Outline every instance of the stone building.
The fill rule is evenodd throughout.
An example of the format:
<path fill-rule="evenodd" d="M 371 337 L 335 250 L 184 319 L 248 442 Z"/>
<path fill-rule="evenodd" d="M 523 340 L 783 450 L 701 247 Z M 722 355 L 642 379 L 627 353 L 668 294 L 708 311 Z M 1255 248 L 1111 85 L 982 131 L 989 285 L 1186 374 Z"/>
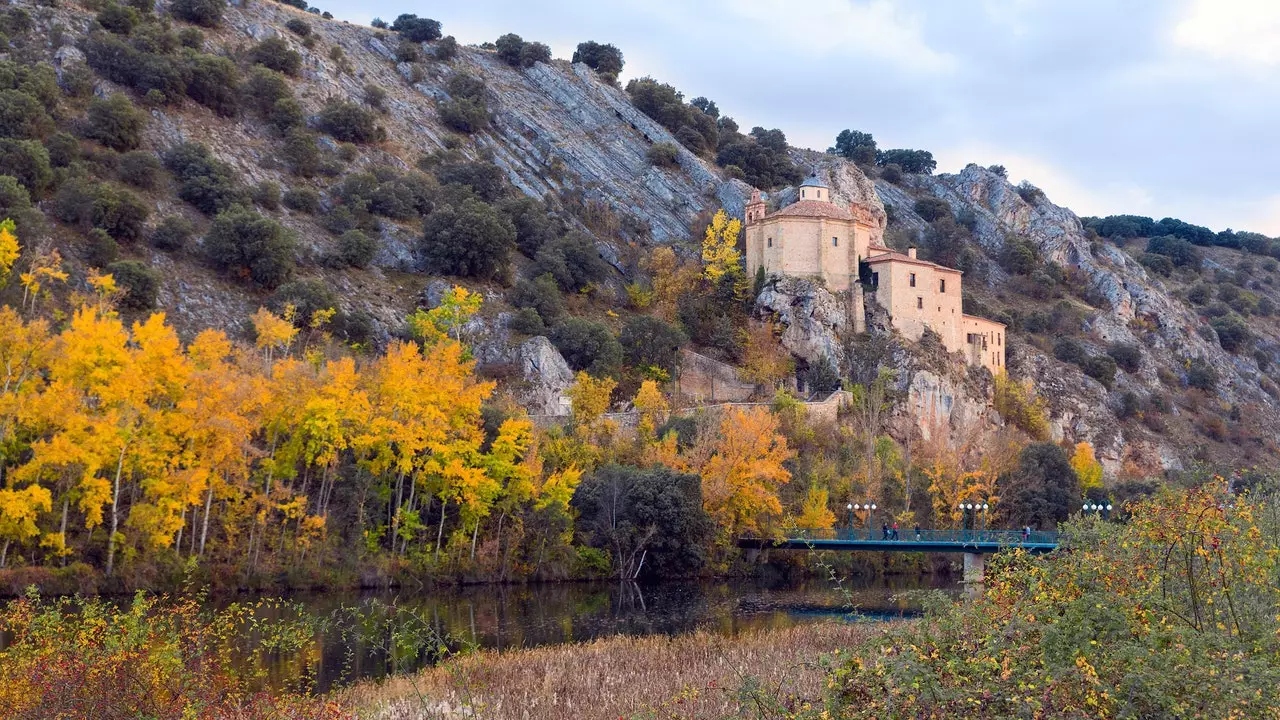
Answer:
<path fill-rule="evenodd" d="M 883 245 L 882 231 L 870 208 L 854 203 L 844 207 L 833 202 L 829 188 L 813 176 L 800 185 L 797 201 L 770 214 L 760 191 L 754 191 L 745 211 L 746 265 L 752 277 L 763 267 L 766 274 L 820 278 L 830 291 L 847 296 L 857 331 L 864 329 L 863 298 L 872 299 L 887 311 L 894 327 L 906 337 L 918 342 L 926 329 L 937 333 L 948 352 L 962 352 L 968 361 L 997 373 L 1005 367 L 1005 325 L 988 319 L 962 313 L 962 272 L 918 258 L 914 247 L 902 254 Z"/>

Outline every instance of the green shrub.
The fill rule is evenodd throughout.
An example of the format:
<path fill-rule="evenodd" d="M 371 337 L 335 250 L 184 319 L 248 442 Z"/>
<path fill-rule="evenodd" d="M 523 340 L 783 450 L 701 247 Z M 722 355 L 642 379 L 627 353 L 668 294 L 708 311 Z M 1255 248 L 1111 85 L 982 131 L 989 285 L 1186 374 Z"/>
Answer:
<path fill-rule="evenodd" d="M 285 27 L 292 32 L 300 37 L 306 37 L 312 34 L 311 26 L 304 20 L 297 18 L 293 18 L 285 23 Z"/>
<path fill-rule="evenodd" d="M 548 63 L 552 60 L 551 50 L 546 44 L 539 42 L 530 42 L 524 44 L 520 51 L 519 60 L 520 66 L 526 68 L 531 67 L 538 63 Z"/>
<path fill-rule="evenodd" d="M 897 185 L 902 181 L 903 175 L 903 170 L 901 166 L 895 163 L 892 163 L 882 168 L 880 173 L 880 177 L 887 182 Z"/>
<path fill-rule="evenodd" d="M 331 99 L 320 112 L 318 120 L 319 128 L 340 141 L 365 144 L 377 142 L 383 139 L 385 133 L 376 124 L 374 116 L 371 112 L 353 103 L 341 100 Z"/>
<path fill-rule="evenodd" d="M 1202 255 L 1198 248 L 1188 241 L 1174 236 L 1151 237 L 1148 241 L 1146 252 L 1168 256 L 1174 265 L 1178 267 L 1186 267 L 1199 268 L 1202 261 Z"/>
<path fill-rule="evenodd" d="M 671 168 L 675 168 L 679 166 L 679 150 L 677 146 L 671 143 L 665 142 L 654 143 L 647 151 L 646 156 L 651 164 L 658 167 Z"/>
<path fill-rule="evenodd" d="M 953 213 L 950 205 L 947 201 L 940 198 L 932 197 L 923 197 L 915 201 L 913 208 L 917 215 L 918 215 L 927 222 L 931 222 L 945 216 L 949 216 Z"/>
<path fill-rule="evenodd" d="M 249 50 L 249 61 L 253 63 L 287 75 L 296 76 L 300 70 L 302 59 L 299 53 L 291 49 L 286 41 L 279 37 L 270 37 L 260 42 Z"/>
<path fill-rule="evenodd" d="M 30 195 L 38 197 L 49 187 L 53 180 L 53 173 L 47 150 L 38 141 L 7 139 L 0 139 L 0 166 L 5 174 L 15 177 L 25 186 Z"/>
<path fill-rule="evenodd" d="M 267 210 L 274 211 L 278 209 L 281 201 L 281 190 L 277 183 L 269 181 L 262 181 L 253 188 L 251 195 L 254 204 Z"/>
<path fill-rule="evenodd" d="M 624 65 L 623 53 L 613 44 L 602 44 L 592 41 L 587 41 L 578 44 L 571 61 L 575 63 L 582 62 L 598 72 L 616 76 L 620 74 Z"/>
<path fill-rule="evenodd" d="M 226 0 L 174 0 L 171 6 L 171 12 L 177 19 L 210 28 L 219 26 L 226 4 Z"/>
<path fill-rule="evenodd" d="M 85 261 L 91 266 L 97 268 L 104 268 L 117 260 L 119 255 L 119 246 L 115 240 L 102 229 L 93 228 L 86 235 Z"/>
<path fill-rule="evenodd" d="M 279 286 L 292 275 L 294 268 L 295 239 L 281 224 L 243 207 L 236 205 L 218 214 L 204 240 L 204 251 L 211 265 L 217 269 L 230 272 L 232 276 L 247 279 L 259 286 L 270 289 Z"/>
<path fill-rule="evenodd" d="M 440 40 L 434 45 L 433 50 L 434 57 L 439 61 L 444 62 L 450 61 L 457 56 L 459 49 L 459 44 L 453 36 L 446 36 Z"/>
<path fill-rule="evenodd" d="M 135 149 L 140 145 L 142 132 L 146 124 L 147 116 L 145 112 L 137 109 L 125 93 L 115 93 L 104 99 L 94 99 L 89 106 L 85 134 L 87 138 L 99 141 L 106 146 L 121 152 Z"/>
<path fill-rule="evenodd" d="M 1061 338 L 1054 344 L 1054 357 L 1061 361 L 1076 364 L 1080 364 L 1086 356 L 1085 350 L 1079 343 L 1072 339 L 1068 338 Z"/>
<path fill-rule="evenodd" d="M 486 279 L 504 279 L 509 271 L 511 253 L 515 250 L 515 229 L 509 219 L 490 205 L 478 199 L 465 199 L 457 206 L 447 205 L 436 209 L 425 220 L 423 237 L 418 249 L 425 267 L 431 271 L 445 274 Z"/>
<path fill-rule="evenodd" d="M 144 151 L 131 151 L 119 156 L 118 175 L 121 180 L 135 187 L 145 190 L 153 190 L 158 187 L 163 167 L 159 159 L 152 153 Z"/>
<path fill-rule="evenodd" d="M 1206 392 L 1211 392 L 1215 390 L 1218 378 L 1218 373 L 1209 363 L 1199 358 L 1194 358 L 1189 361 L 1186 376 L 1188 387 L 1202 390 Z"/>
<path fill-rule="evenodd" d="M 151 25 L 143 25 L 137 29 L 129 42 L 108 33 L 92 32 L 79 46 L 84 51 L 87 64 L 104 77 L 115 82 L 131 87 L 149 99 L 154 98 L 156 103 L 180 103 L 186 94 L 186 80 L 182 66 L 169 55 L 177 46 L 177 36 L 162 30 L 150 30 Z"/>
<path fill-rule="evenodd" d="M 1189 301 L 1197 305 L 1205 305 L 1213 298 L 1213 292 L 1211 287 L 1203 283 L 1198 283 L 1189 290 L 1187 297 Z"/>
<path fill-rule="evenodd" d="M 359 230 L 351 230 L 342 234 L 338 242 L 338 258 L 342 264 L 357 268 L 366 268 L 372 261 L 376 253 L 377 245 L 375 240 Z"/>
<path fill-rule="evenodd" d="M 535 272 L 538 274 L 549 273 L 561 288 L 567 291 L 576 292 L 603 281 L 608 275 L 610 267 L 601 257 L 593 239 L 583 233 L 574 231 L 545 243 L 535 256 Z"/>
<path fill-rule="evenodd" d="M 560 229 L 559 224 L 553 220 L 545 203 L 538 199 L 522 195 L 502 201 L 500 208 L 511 220 L 516 230 L 518 249 L 528 257 L 533 258 L 544 243 L 554 236 Z"/>
<path fill-rule="evenodd" d="M 494 163 L 482 161 L 459 161 L 445 163 L 436 168 L 435 175 L 442 184 L 459 184 L 470 188 L 485 202 L 493 202 L 503 195 L 507 187 L 505 172 Z"/>
<path fill-rule="evenodd" d="M 38 99 L 27 93 L 14 89 L 2 89 L 0 93 L 0 136 L 27 139 L 39 139 L 53 130 L 53 122 Z"/>
<path fill-rule="evenodd" d="M 15 177 L 7 175 L 0 175 L 0 215 L 11 217 L 19 212 L 30 210 L 31 204 L 29 193 L 25 188 Z"/>
<path fill-rule="evenodd" d="M 506 63 L 517 67 L 521 65 L 521 54 L 525 44 L 521 36 L 513 33 L 509 33 L 499 37 L 495 43 L 498 57 Z"/>
<path fill-rule="evenodd" d="M 1142 356 L 1141 349 L 1136 345 L 1120 343 L 1113 343 L 1107 348 L 1107 353 L 1116 363 L 1119 368 L 1131 374 L 1136 373 L 1140 370 Z"/>
<path fill-rule="evenodd" d="M 614 374 L 620 366 L 622 358 L 622 347 L 608 327 L 603 324 L 580 318 L 567 318 L 552 328 L 549 338 L 573 370 L 584 370 L 593 375 L 602 376 Z"/>
<path fill-rule="evenodd" d="M 181 251 L 187 246 L 195 231 L 194 225 L 181 216 L 168 216 L 163 219 L 152 232 L 149 243 L 155 248 L 168 251 Z"/>
<path fill-rule="evenodd" d="M 387 96 L 386 90 L 374 84 L 366 84 L 363 90 L 363 98 L 366 104 L 372 108 L 380 112 L 385 111 L 385 103 Z"/>
<path fill-rule="evenodd" d="M 1243 319 L 1238 315 L 1231 313 L 1212 320 L 1211 325 L 1217 335 L 1219 343 L 1224 350 L 1235 353 L 1247 348 L 1252 341 L 1252 334 Z"/>
<path fill-rule="evenodd" d="M 205 38 L 204 33 L 198 29 L 193 27 L 186 27 L 178 32 L 178 36 L 179 44 L 183 47 L 199 51 L 203 49 Z"/>
<path fill-rule="evenodd" d="M 168 150 L 163 157 L 166 168 L 176 176 L 180 182 L 179 197 L 194 206 L 206 215 L 214 215 L 246 200 L 245 194 L 239 186 L 233 169 L 226 163 L 213 159 L 207 147 L 197 143 L 184 143 Z"/>
<path fill-rule="evenodd" d="M 678 328 L 658 318 L 644 315 L 639 315 L 630 319 L 622 329 L 619 339 L 621 345 L 631 366 L 643 371 L 652 368 L 656 368 L 666 372 L 669 377 L 674 377 L 680 362 L 680 348 L 688 343 L 688 336 Z M 836 376 L 835 385 L 839 385 L 839 377 Z"/>
<path fill-rule="evenodd" d="M 60 221 L 79 226 L 84 230 L 101 229 L 117 241 L 131 242 L 141 237 L 150 208 L 134 194 L 121 187 L 105 183 L 96 183 L 83 178 L 66 181 L 54 196 L 51 208 Z"/>
<path fill-rule="evenodd" d="M 286 98 L 293 98 L 292 90 L 284 76 L 280 73 L 265 67 L 258 66 L 253 68 L 243 86 L 243 93 L 245 101 L 255 112 L 264 117 L 268 117 L 278 102 Z"/>
<path fill-rule="evenodd" d="M 275 127 L 277 131 L 283 134 L 295 129 L 303 129 L 306 121 L 305 113 L 301 104 L 295 97 L 286 97 L 277 101 L 265 118 L 269 122 Z"/>
<path fill-rule="evenodd" d="M 282 314 L 286 306 L 291 305 L 296 309 L 296 321 L 299 326 L 305 327 L 317 311 L 337 310 L 341 307 L 337 295 L 326 281 L 312 278 L 304 278 L 291 281 L 279 287 L 272 295 L 268 302 L 269 309 Z"/>
<path fill-rule="evenodd" d="M 395 19 L 390 29 L 398 33 L 404 38 L 413 42 L 421 43 L 439 39 L 441 35 L 441 23 L 435 20 L 424 18 L 419 18 L 413 14 L 402 14 Z"/>
<path fill-rule="evenodd" d="M 96 20 L 102 27 L 111 32 L 122 35 L 129 35 L 141 21 L 141 15 L 137 10 L 131 7 L 119 5 L 110 1 L 96 16 Z"/>
<path fill-rule="evenodd" d="M 455 131 L 471 134 L 482 130 L 489 125 L 489 116 L 486 106 L 475 101 L 464 99 L 445 99 L 438 102 L 437 111 L 442 123 Z"/>
<path fill-rule="evenodd" d="M 1174 263 L 1167 255 L 1145 252 L 1138 257 L 1140 263 L 1150 271 L 1158 275 L 1166 277 L 1172 275 L 1174 268 Z"/>
<path fill-rule="evenodd" d="M 1116 361 L 1107 355 L 1095 355 L 1082 360 L 1081 367 L 1085 374 L 1099 381 L 1108 389 L 1112 387 L 1117 367 Z"/>
<path fill-rule="evenodd" d="M 546 325 L 537 311 L 530 307 L 523 307 L 514 312 L 508 321 L 508 327 L 516 332 L 531 336 L 545 335 L 547 331 Z"/>
<path fill-rule="evenodd" d="M 549 275 L 544 274 L 532 279 L 524 279 L 515 284 L 508 297 L 510 304 L 517 308 L 533 310 L 539 317 L 542 323 L 549 326 L 558 322 L 566 315 L 567 311 L 564 299 L 554 279 Z M 542 334 L 532 332 L 524 331 L 528 334 Z"/>
<path fill-rule="evenodd" d="M 69 166 L 80 158 L 80 143 L 77 138 L 67 132 L 58 132 L 48 138 L 45 143 L 51 165 L 56 168 L 64 168 Z"/>
<path fill-rule="evenodd" d="M 114 278 L 123 295 L 119 301 L 120 307 L 132 310 L 151 310 L 155 305 L 160 283 L 159 273 L 139 261 L 115 261 L 105 268 Z"/>
<path fill-rule="evenodd" d="M 285 207 L 297 211 L 309 214 L 316 214 L 321 209 L 321 199 L 318 192 L 310 188 L 292 188 L 283 192 L 282 201 Z"/>
<path fill-rule="evenodd" d="M 414 42 L 407 39 L 402 39 L 399 43 L 395 51 L 395 58 L 397 62 L 404 62 L 411 63 L 419 61 L 422 56 L 420 43 Z"/>
<path fill-rule="evenodd" d="M 229 59 L 186 50 L 182 62 L 187 80 L 186 93 L 192 99 L 223 117 L 232 117 L 238 114 L 240 97 L 239 88 L 239 74 L 237 68 Z"/>

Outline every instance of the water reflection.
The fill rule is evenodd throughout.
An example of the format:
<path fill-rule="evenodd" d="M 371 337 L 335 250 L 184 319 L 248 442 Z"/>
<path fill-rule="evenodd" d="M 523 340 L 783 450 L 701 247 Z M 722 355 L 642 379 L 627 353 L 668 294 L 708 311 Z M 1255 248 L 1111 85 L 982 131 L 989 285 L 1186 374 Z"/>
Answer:
<path fill-rule="evenodd" d="M 698 629 L 729 635 L 751 630 L 785 627 L 835 616 L 890 619 L 917 613 L 920 604 L 904 592 L 932 587 L 957 594 L 960 586 L 917 577 L 855 580 L 841 591 L 820 580 L 778 584 L 755 581 L 686 582 L 643 585 L 632 583 L 578 583 L 467 587 L 385 594 L 331 593 L 300 595 L 290 598 L 315 615 L 333 620 L 317 633 L 315 646 L 307 652 L 274 658 L 268 670 L 269 682 L 276 686 L 304 686 L 319 691 L 354 680 L 413 670 L 437 658 L 435 642 L 425 648 L 397 642 L 397 631 L 417 639 L 437 632 L 451 646 L 510 649 L 589 640 L 612 635 L 678 634 Z M 397 607 L 395 622 L 383 625 L 356 620 L 350 608 L 382 608 Z"/>

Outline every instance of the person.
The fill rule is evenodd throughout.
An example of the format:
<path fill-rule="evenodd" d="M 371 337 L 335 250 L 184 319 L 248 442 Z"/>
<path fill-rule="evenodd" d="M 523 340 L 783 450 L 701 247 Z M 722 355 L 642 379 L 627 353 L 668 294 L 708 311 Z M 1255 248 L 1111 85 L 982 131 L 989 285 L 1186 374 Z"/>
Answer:
<path fill-rule="evenodd" d="M 922 536 L 921 529 L 918 523 L 914 527 L 915 538 L 918 543 L 922 540 Z"/>
<path fill-rule="evenodd" d="M 1024 542 L 1030 541 L 1029 540 L 1031 532 L 1031 529 L 1029 525 L 1023 527 L 1023 538 Z"/>
<path fill-rule="evenodd" d="M 899 530 L 898 523 L 895 521 L 892 526 L 892 531 L 891 540 L 899 540 Z"/>
<path fill-rule="evenodd" d="M 882 523 L 882 540 L 889 540 L 889 527 L 887 523 Z"/>

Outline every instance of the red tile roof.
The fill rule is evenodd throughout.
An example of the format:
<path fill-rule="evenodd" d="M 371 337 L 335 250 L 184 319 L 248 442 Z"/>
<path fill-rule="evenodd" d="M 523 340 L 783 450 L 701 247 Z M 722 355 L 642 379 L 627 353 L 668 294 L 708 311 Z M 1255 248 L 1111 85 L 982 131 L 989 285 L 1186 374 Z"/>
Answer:
<path fill-rule="evenodd" d="M 777 217 L 806 217 L 831 219 L 847 221 L 853 221 L 854 217 L 848 208 L 824 201 L 812 200 L 800 200 L 777 211 L 768 215 L 765 219 Z"/>
<path fill-rule="evenodd" d="M 888 261 L 927 267 L 931 267 L 937 270 L 958 274 L 962 274 L 962 271 L 935 263 L 928 261 L 910 257 L 900 253 L 891 251 L 871 256 L 864 261 L 870 264 Z"/>

